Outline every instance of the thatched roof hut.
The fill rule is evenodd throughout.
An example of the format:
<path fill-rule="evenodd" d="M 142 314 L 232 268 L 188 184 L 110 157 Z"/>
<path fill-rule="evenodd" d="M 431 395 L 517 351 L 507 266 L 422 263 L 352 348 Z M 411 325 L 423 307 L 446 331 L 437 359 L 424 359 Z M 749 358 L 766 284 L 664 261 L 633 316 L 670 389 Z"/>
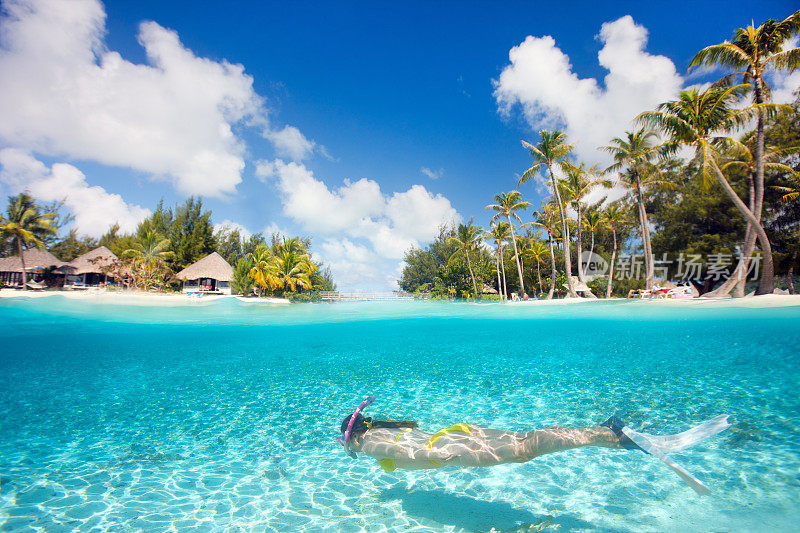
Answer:
<path fill-rule="evenodd" d="M 487 284 L 483 284 L 481 288 L 481 293 L 484 294 L 498 294 L 498 291 L 494 289 L 494 288 Z"/>
<path fill-rule="evenodd" d="M 34 248 L 23 251 L 23 255 L 26 271 L 31 272 L 31 271 L 40 272 L 49 267 L 60 267 L 66 264 L 58 259 L 48 251 Z M 10 257 L 0 258 L 0 272 L 13 272 L 22 273 L 22 263 L 18 255 L 15 255 Z"/>
<path fill-rule="evenodd" d="M 205 278 L 214 279 L 218 281 L 230 282 L 233 278 L 233 267 L 221 256 L 217 252 L 213 252 L 177 273 L 176 278 L 184 280 L 195 280 Z"/>
<path fill-rule="evenodd" d="M 91 274 L 104 274 L 102 268 L 110 266 L 118 259 L 116 255 L 103 245 L 74 259 L 61 269 L 67 273 L 72 275 Z"/>

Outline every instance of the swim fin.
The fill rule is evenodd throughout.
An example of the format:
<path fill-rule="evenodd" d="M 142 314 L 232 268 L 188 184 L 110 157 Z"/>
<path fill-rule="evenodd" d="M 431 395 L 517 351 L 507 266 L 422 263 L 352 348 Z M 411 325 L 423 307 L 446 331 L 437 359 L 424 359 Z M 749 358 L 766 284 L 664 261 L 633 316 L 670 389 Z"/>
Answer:
<path fill-rule="evenodd" d="M 622 432 L 622 428 L 625 427 L 625 423 L 615 415 L 612 415 L 609 419 L 598 425 L 609 428 L 618 437 L 620 444 L 623 449 L 630 449 L 632 450 L 637 449 L 642 451 L 648 453 L 638 445 L 624 433 Z"/>
<path fill-rule="evenodd" d="M 727 420 L 729 415 L 720 415 L 687 431 L 675 435 L 657 436 L 637 432 L 626 426 L 621 427 L 621 432 L 625 435 L 638 447 L 647 453 L 656 457 L 672 470 L 700 495 L 709 493 L 708 487 L 664 453 L 666 451 L 680 451 L 696 444 L 727 429 L 730 425 Z"/>

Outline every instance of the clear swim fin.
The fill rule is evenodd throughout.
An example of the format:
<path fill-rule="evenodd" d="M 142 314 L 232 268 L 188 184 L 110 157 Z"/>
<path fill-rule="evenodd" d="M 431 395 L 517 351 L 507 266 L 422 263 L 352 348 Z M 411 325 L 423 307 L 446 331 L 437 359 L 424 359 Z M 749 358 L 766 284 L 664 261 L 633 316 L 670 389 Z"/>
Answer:
<path fill-rule="evenodd" d="M 672 435 L 659 436 L 643 433 L 639 433 L 647 438 L 663 452 L 667 453 L 679 451 L 690 447 L 725 430 L 732 425 L 728 422 L 729 415 L 723 414 L 707 421 L 684 432 Z"/>
<path fill-rule="evenodd" d="M 685 432 L 673 435 L 657 436 L 637 432 L 626 426 L 620 430 L 638 446 L 664 463 L 688 484 L 696 493 L 703 495 L 709 492 L 708 487 L 663 452 L 670 451 L 678 451 L 694 445 L 730 427 L 727 421 L 729 415 L 720 415 L 697 426 Z"/>

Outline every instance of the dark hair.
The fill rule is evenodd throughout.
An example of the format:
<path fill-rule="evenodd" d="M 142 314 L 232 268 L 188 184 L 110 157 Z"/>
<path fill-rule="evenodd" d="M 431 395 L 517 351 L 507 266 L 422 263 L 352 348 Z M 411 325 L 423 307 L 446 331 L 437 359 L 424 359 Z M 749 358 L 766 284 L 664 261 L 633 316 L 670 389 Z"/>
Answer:
<path fill-rule="evenodd" d="M 351 430 L 351 435 L 361 434 L 371 428 L 406 428 L 415 429 L 419 425 L 414 421 L 379 420 L 374 420 L 370 417 L 365 417 L 360 414 L 357 414 Z M 341 433 L 345 433 L 352 415 L 350 414 L 346 416 L 341 425 Z"/>

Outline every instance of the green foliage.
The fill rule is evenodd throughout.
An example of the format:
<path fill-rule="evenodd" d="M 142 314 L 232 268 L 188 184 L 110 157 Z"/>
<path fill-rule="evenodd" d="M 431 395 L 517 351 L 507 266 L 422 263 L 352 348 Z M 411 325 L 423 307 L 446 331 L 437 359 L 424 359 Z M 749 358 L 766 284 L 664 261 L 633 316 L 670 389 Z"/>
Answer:
<path fill-rule="evenodd" d="M 460 248 L 457 229 L 451 226 L 441 226 L 436 238 L 424 248 L 415 248 L 408 251 L 405 256 L 405 266 L 398 284 L 406 293 L 429 294 L 436 298 L 462 298 L 464 293 L 471 294 L 474 290 L 465 254 L 459 252 Z M 479 293 L 483 285 L 496 286 L 496 281 L 493 259 L 489 252 L 481 248 L 475 248 L 469 256 Z"/>
<path fill-rule="evenodd" d="M 319 263 L 310 277 L 312 284 L 312 289 L 317 292 L 322 291 L 336 291 L 336 284 L 333 278 L 330 268 Z"/>
<path fill-rule="evenodd" d="M 24 257 L 24 250 L 33 247 L 43 249 L 46 245 L 48 238 L 57 233 L 58 229 L 55 223 L 57 214 L 44 210 L 28 193 L 22 193 L 13 197 L 9 197 L 7 210 L 5 214 L 0 216 L 0 241 L 5 249 L 16 252 L 21 258 L 23 270 L 22 275 L 23 286 L 27 291 Z"/>
<path fill-rule="evenodd" d="M 295 303 L 319 302 L 323 301 L 319 290 L 313 288 L 312 290 L 299 292 L 285 292 L 284 297 Z"/>
<path fill-rule="evenodd" d="M 99 245 L 97 240 L 87 236 L 79 237 L 76 229 L 71 229 L 67 235 L 49 247 L 49 251 L 62 261 L 67 262 L 94 249 Z"/>
<path fill-rule="evenodd" d="M 255 279 L 249 274 L 253 266 L 253 262 L 246 257 L 242 257 L 234 264 L 233 271 L 233 279 L 231 283 L 231 289 L 233 294 L 236 294 L 246 296 L 253 294 L 253 289 L 255 285 Z"/>
<path fill-rule="evenodd" d="M 180 270 L 202 258 L 216 250 L 216 246 L 211 219 L 211 211 L 203 211 L 202 199 L 191 197 L 183 204 L 176 207 L 175 214 L 167 234 L 170 241 L 170 248 L 174 255 L 172 263 L 173 270 Z"/>

